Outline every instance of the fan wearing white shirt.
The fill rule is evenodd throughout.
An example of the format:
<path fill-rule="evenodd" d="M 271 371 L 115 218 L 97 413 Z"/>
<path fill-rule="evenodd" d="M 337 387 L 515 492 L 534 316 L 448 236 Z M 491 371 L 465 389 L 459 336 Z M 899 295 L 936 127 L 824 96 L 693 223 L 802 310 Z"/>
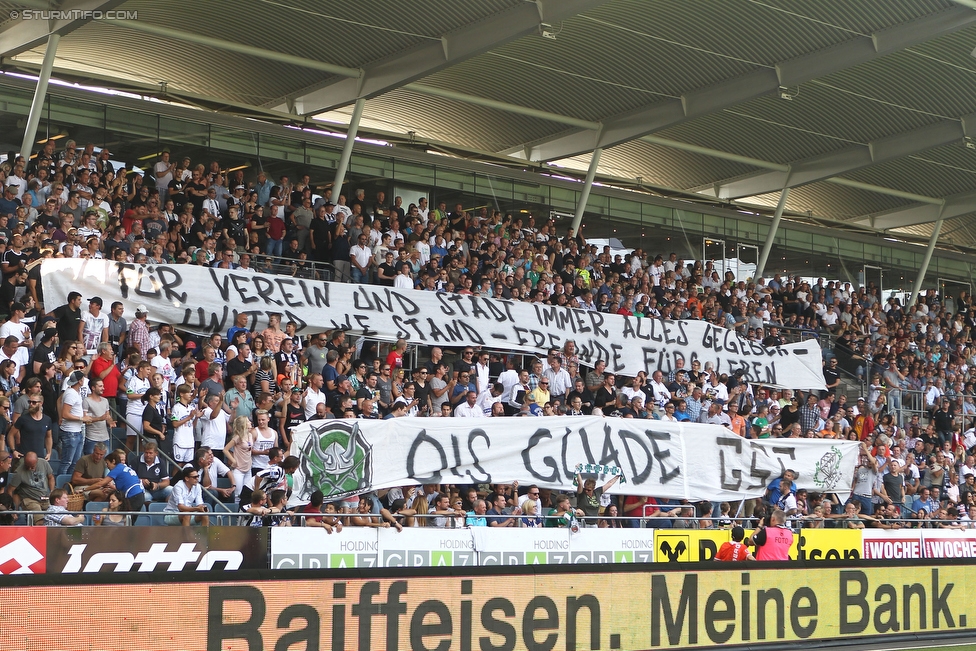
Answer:
<path fill-rule="evenodd" d="M 670 391 L 664 383 L 663 374 L 659 369 L 652 374 L 652 378 L 649 386 L 655 403 L 659 408 L 663 409 L 665 405 L 671 401 L 672 395 Z"/>

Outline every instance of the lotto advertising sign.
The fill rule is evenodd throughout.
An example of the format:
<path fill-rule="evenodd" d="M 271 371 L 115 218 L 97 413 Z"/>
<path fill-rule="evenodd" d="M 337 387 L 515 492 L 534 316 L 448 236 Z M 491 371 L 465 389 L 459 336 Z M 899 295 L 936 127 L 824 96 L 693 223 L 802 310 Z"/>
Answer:
<path fill-rule="evenodd" d="M 859 643 L 882 642 L 886 635 L 972 632 L 976 616 L 976 566 L 881 566 L 865 568 L 807 566 L 800 582 L 796 573 L 748 565 L 687 571 L 677 568 L 653 571 L 587 571 L 579 566 L 548 570 L 498 568 L 437 576 L 416 576 L 416 571 L 402 571 L 393 577 L 362 569 L 371 576 L 309 570 L 297 580 L 160 582 L 145 574 L 141 580 L 104 588 L 113 598 L 97 607 L 62 608 L 55 620 L 35 616 L 55 604 L 89 604 L 93 586 L 81 584 L 14 586 L 4 588 L 5 644 L 11 648 L 42 648 L 46 650 L 171 648 L 195 651 L 305 648 L 358 650 L 457 649 L 535 650 L 540 649 L 643 649 L 702 647 L 856 639 Z"/>
<path fill-rule="evenodd" d="M 47 537 L 46 558 L 46 570 L 48 574 L 139 573 L 160 572 L 168 573 L 198 571 L 231 572 L 244 569 L 263 569 L 268 567 L 268 529 L 244 527 L 128 527 L 124 528 L 78 527 L 38 528 Z"/>
<path fill-rule="evenodd" d="M 47 530 L 43 527 L 0 527 L 0 575 L 31 574 L 42 574 L 46 572 L 47 562 Z"/>

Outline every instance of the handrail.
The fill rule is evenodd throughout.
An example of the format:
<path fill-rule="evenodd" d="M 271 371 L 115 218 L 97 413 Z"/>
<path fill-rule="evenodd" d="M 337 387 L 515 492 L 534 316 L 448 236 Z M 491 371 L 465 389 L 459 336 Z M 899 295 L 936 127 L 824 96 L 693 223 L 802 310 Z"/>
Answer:
<path fill-rule="evenodd" d="M 126 428 L 130 429 L 136 434 L 136 449 L 131 451 L 137 455 L 140 453 L 140 443 L 142 443 L 145 437 L 139 432 L 116 410 L 109 405 L 108 410 L 117 418 L 116 422 L 120 421 L 124 423 Z M 167 454 L 157 444 L 157 454 L 164 458 L 170 465 L 171 470 L 183 468 L 183 464 Z M 201 485 L 201 490 L 212 498 L 218 504 L 223 504 L 220 495 Z M 221 511 L 231 513 L 229 510 Z M 172 479 L 172 472 L 170 477 Z"/>
<path fill-rule="evenodd" d="M 717 522 L 725 520 L 742 526 L 746 529 L 755 529 L 755 517 L 741 517 L 731 518 L 663 516 L 659 517 L 597 516 L 589 520 L 599 520 L 629 522 L 640 520 L 643 525 L 659 521 L 688 519 L 697 522 Z M 963 525 L 966 529 L 970 523 L 976 525 L 974 521 L 960 520 L 950 521 L 910 518 L 886 518 L 882 520 L 885 524 L 905 524 L 907 528 L 933 528 L 940 524 L 952 525 Z M 90 516 L 108 513 L 115 515 L 136 516 L 140 517 L 164 515 L 198 515 L 193 512 L 184 513 L 157 511 L 59 511 L 60 514 Z M 342 513 L 330 514 L 310 512 L 286 511 L 280 514 L 271 514 L 257 517 L 272 517 L 283 515 L 301 520 L 306 518 L 335 517 L 344 520 L 359 515 L 379 518 L 381 514 L 371 512 L 366 514 L 352 513 Z M 418 514 L 409 517 L 428 520 L 445 517 L 448 521 L 448 528 L 472 528 L 466 524 L 462 527 L 455 526 L 457 519 L 471 517 L 468 513 L 464 515 Z M 210 515 L 232 519 L 252 518 L 252 514 L 239 511 L 228 511 L 224 512 L 206 511 Z M 42 516 L 47 511 L 34 511 L 13 510 L 0 512 L 0 514 L 25 516 L 30 527 L 33 517 Z M 822 528 L 844 528 L 843 523 L 845 516 L 838 514 L 825 516 L 821 522 L 838 522 L 842 526 L 826 527 Z M 867 529 L 875 529 L 869 523 L 879 521 L 876 517 L 858 514 L 857 518 L 861 519 Z M 787 523 L 800 524 L 799 529 L 820 528 L 804 526 L 806 521 L 801 518 L 788 518 Z M 524 515 L 488 516 L 522 519 Z M 560 517 L 559 516 L 540 515 L 543 520 Z M 707 528 L 722 530 L 727 527 L 716 526 Z M 96 525 L 71 525 L 75 526 L 98 526 Z M 649 526 L 644 528 L 658 528 Z"/>
<path fill-rule="evenodd" d="M 294 275 L 298 272 L 297 267 L 290 262 L 300 263 L 311 270 L 312 279 L 335 280 L 342 282 L 353 282 L 352 276 L 341 271 L 331 262 L 318 261 L 310 259 L 298 260 L 284 256 L 272 256 L 265 254 L 248 253 L 252 261 L 251 270 L 270 273 L 277 275 Z"/>

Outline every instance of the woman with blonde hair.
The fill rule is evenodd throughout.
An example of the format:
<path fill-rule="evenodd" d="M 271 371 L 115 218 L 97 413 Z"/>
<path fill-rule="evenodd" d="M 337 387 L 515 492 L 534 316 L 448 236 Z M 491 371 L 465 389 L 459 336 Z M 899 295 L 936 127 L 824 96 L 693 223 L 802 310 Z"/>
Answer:
<path fill-rule="evenodd" d="M 225 460 L 232 470 L 235 490 L 234 499 L 238 500 L 245 482 L 251 479 L 251 473 L 253 438 L 250 420 L 245 416 L 239 416 L 234 420 L 232 437 L 223 450 Z"/>
<path fill-rule="evenodd" d="M 412 508 L 416 513 L 423 514 L 427 514 L 429 511 L 429 502 L 422 492 L 413 502 Z M 413 526 L 424 527 L 428 526 L 428 518 L 422 517 L 408 517 L 408 526 Z"/>
<path fill-rule="evenodd" d="M 521 526 L 533 528 L 540 528 L 544 526 L 544 522 L 543 518 L 539 513 L 538 504 L 537 500 L 529 499 L 523 503 L 523 512 L 524 514 L 521 519 Z"/>

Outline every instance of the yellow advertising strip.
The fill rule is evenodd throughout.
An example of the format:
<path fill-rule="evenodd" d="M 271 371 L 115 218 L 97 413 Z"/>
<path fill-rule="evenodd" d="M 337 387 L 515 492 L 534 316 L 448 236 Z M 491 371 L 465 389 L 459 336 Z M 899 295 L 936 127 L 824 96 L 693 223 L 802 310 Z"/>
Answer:
<path fill-rule="evenodd" d="M 705 561 L 714 560 L 716 554 L 722 544 L 731 540 L 730 530 L 677 530 L 659 529 L 654 532 L 655 561 L 664 563 Z M 826 560 L 853 560 L 861 558 L 862 544 L 861 530 L 827 529 L 803 529 L 800 534 L 794 536 L 794 542 L 790 550 L 790 559 L 807 561 Z"/>
<path fill-rule="evenodd" d="M 97 588 L 112 599 L 91 601 L 91 585 L 10 587 L 4 590 L 4 648 L 73 651 L 84 648 L 199 651 L 309 648 L 355 650 L 514 651 L 524 649 L 649 649 L 871 637 L 897 633 L 956 632 L 976 626 L 976 565 L 917 567 L 804 567 L 801 574 L 744 563 L 725 569 L 590 573 L 578 567 L 566 573 L 383 578 L 122 584 Z M 50 612 L 53 604 L 60 604 L 56 617 L 38 616 Z"/>

